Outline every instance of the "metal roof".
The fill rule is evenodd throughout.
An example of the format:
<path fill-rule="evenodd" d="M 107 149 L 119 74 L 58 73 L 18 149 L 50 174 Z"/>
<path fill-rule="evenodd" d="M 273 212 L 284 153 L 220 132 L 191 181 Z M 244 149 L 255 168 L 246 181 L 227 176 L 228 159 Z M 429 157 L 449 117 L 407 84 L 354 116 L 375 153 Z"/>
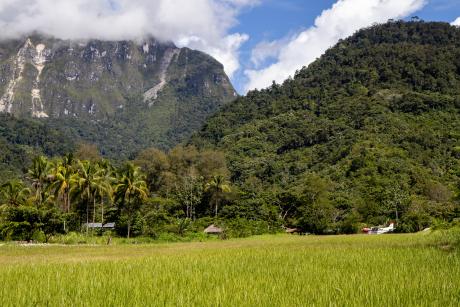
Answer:
<path fill-rule="evenodd" d="M 107 223 L 103 225 L 102 223 L 90 223 L 86 224 L 87 223 L 83 224 L 83 227 L 94 228 L 113 228 L 115 227 L 115 223 Z"/>
<path fill-rule="evenodd" d="M 93 228 L 102 228 L 102 223 L 87 223 L 83 224 L 84 227 Z"/>

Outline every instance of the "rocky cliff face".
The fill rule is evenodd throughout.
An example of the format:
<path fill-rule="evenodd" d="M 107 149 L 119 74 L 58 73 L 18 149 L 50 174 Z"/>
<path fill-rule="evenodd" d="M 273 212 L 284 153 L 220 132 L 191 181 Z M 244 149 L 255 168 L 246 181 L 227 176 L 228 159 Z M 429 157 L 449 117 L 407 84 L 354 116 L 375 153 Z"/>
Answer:
<path fill-rule="evenodd" d="M 149 139 L 137 141 L 154 145 L 159 142 L 170 143 L 167 138 L 179 141 L 201 125 L 208 115 L 237 95 L 224 71 L 222 65 L 206 54 L 185 48 L 180 49 L 170 43 L 161 43 L 152 38 L 141 42 L 123 41 L 112 42 L 104 41 L 65 41 L 38 35 L 32 35 L 21 39 L 0 42 L 0 112 L 12 114 L 23 118 L 29 117 L 60 121 L 70 119 L 74 121 L 97 122 L 104 122 L 117 125 L 124 120 L 123 129 L 135 129 L 137 134 Z M 97 136 L 92 139 L 83 130 L 80 137 L 97 142 Z"/>

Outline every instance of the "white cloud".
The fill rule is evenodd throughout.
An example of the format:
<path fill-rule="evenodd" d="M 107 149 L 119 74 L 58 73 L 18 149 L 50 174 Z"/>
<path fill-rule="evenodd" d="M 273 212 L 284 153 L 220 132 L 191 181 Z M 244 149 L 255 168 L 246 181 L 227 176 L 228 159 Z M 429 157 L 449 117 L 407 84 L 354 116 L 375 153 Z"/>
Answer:
<path fill-rule="evenodd" d="M 251 53 L 251 61 L 256 67 L 260 67 L 266 60 L 271 59 L 276 59 L 279 55 L 282 49 L 283 45 L 289 42 L 289 40 L 285 40 L 269 41 L 265 41 L 261 42 L 254 47 Z"/>
<path fill-rule="evenodd" d="M 451 23 L 452 25 L 456 26 L 460 26 L 460 18 L 459 16 L 456 20 Z"/>
<path fill-rule="evenodd" d="M 239 33 L 230 33 L 230 29 L 237 23 L 237 16 L 242 9 L 258 5 L 261 0 L 109 0 L 0 0 L 0 40 L 25 35 L 37 31 L 63 39 L 98 39 L 109 40 L 138 39 L 151 35 L 161 40 L 172 41 L 181 46 L 186 46 L 209 53 L 224 64 L 226 72 L 231 76 L 239 67 L 238 51 L 242 43 L 248 39 L 247 35 Z"/>
<path fill-rule="evenodd" d="M 384 22 L 392 18 L 402 18 L 420 9 L 426 4 L 426 0 L 339 0 L 329 9 L 324 11 L 315 21 L 315 25 L 293 37 L 289 42 L 282 44 L 273 41 L 270 46 L 278 46 L 279 50 L 272 50 L 265 54 L 261 53 L 262 48 L 254 48 L 253 57 L 258 64 L 269 56 L 276 55 L 276 63 L 259 70 L 255 69 L 244 71 L 249 80 L 245 90 L 268 87 L 273 81 L 282 82 L 300 68 L 311 63 L 339 40 L 349 36 L 359 29 L 377 23 Z"/>

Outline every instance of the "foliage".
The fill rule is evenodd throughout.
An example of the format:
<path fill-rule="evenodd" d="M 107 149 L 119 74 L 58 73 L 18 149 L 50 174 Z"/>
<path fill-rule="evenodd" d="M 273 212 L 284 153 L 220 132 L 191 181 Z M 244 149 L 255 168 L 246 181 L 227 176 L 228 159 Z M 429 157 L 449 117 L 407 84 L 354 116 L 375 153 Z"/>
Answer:
<path fill-rule="evenodd" d="M 248 193 L 243 198 L 246 204 L 250 199 L 255 207 L 267 202 L 277 207 L 279 218 L 286 227 L 297 227 L 315 233 L 356 232 L 363 223 L 370 225 L 383 225 L 394 219 L 399 221 L 401 231 L 419 231 L 438 220 L 449 221 L 459 216 L 459 201 L 454 196 L 460 181 L 460 158 L 458 151 L 460 140 L 460 66 L 459 57 L 460 28 L 441 23 L 414 20 L 410 22 L 395 21 L 361 30 L 351 37 L 341 41 L 308 67 L 302 69 L 281 85 L 275 84 L 266 89 L 252 91 L 228 105 L 209 119 L 201 131 L 192 138 L 191 143 L 200 148 L 208 148 L 225 152 L 232 182 L 241 190 Z"/>
<path fill-rule="evenodd" d="M 185 237 L 202 232 L 204 228 L 213 221 L 205 219 L 214 215 L 216 205 L 227 205 L 225 195 L 230 189 L 230 184 L 223 175 L 227 173 L 225 161 L 221 153 L 213 151 L 200 152 L 194 148 L 178 146 L 166 153 L 156 149 L 149 149 L 140 153 L 134 163 L 128 162 L 116 166 L 109 161 L 95 158 L 93 150 L 77 149 L 77 155 L 88 160 L 76 159 L 71 153 L 59 158 L 49 159 L 43 156 L 33 157 L 31 167 L 24 175 L 25 181 L 13 179 L 0 186 L 0 204 L 4 204 L 5 212 L 0 222 L 4 234 L 2 238 L 10 240 L 42 240 L 43 234 L 47 237 L 56 232 L 85 232 L 86 236 L 104 234 L 103 229 L 92 229 L 89 225 L 115 223 L 115 231 L 117 235 L 132 237 L 144 236 L 158 239 L 168 235 Z M 26 215 L 11 215 L 12 209 L 19 208 L 32 210 L 37 218 L 32 223 Z M 46 217 L 50 209 L 60 213 L 58 217 Z M 87 149 L 93 146 L 83 145 Z"/>
<path fill-rule="evenodd" d="M 140 167 L 136 166 L 131 163 L 127 163 L 125 168 L 121 170 L 118 182 L 114 189 L 115 199 L 118 203 L 122 211 L 126 212 L 127 216 L 127 236 L 129 239 L 130 235 L 131 225 L 133 221 L 134 215 L 139 209 L 143 201 L 147 199 L 148 193 L 147 185 L 140 171 Z"/>
<path fill-rule="evenodd" d="M 63 233 L 63 224 L 64 220 L 60 212 L 55 209 L 39 209 L 29 206 L 21 206 L 17 207 L 3 207 L 0 211 L 0 239 L 5 240 L 28 241 L 37 241 L 41 243 L 48 240 L 49 237 L 58 233 Z"/>
<path fill-rule="evenodd" d="M 230 193 L 231 189 L 229 183 L 227 182 L 226 181 L 224 177 L 220 175 L 221 176 L 214 176 L 205 186 L 205 191 L 209 193 L 210 193 L 212 199 L 214 203 L 215 212 L 215 216 L 217 219 L 218 213 L 218 208 L 219 204 L 226 193 Z"/>
<path fill-rule="evenodd" d="M 0 124 L 0 167 L 2 192 L 0 202 L 8 207 L 34 206 L 38 210 L 59 209 L 64 218 L 67 231 L 89 230 L 84 224 L 114 222 L 117 235 L 152 237 L 173 236 L 185 237 L 214 223 L 223 228 L 227 237 L 273 232 L 288 228 L 316 234 L 355 233 L 366 226 L 382 225 L 396 220 L 398 232 L 416 232 L 435 225 L 448 225 L 460 216 L 460 57 L 459 49 L 460 29 L 443 23 L 394 21 L 364 29 L 330 49 L 319 59 L 284 82 L 259 91 L 253 91 L 225 106 L 208 120 L 203 128 L 186 144 L 163 151 L 190 133 L 190 127 L 197 127 L 192 110 L 198 101 L 192 101 L 173 117 L 177 131 L 159 132 L 146 123 L 169 119 L 163 99 L 157 102 L 163 113 L 147 112 L 141 98 L 135 95 L 126 98 L 129 108 L 115 112 L 112 121 L 89 121 L 82 126 L 81 119 L 26 120 L 3 115 Z M 176 80 L 184 98 L 200 93 L 191 80 Z M 200 118 L 210 110 L 207 99 L 200 108 Z M 100 147 L 86 143 L 80 140 L 92 140 Z M 117 158 L 112 160 L 101 159 L 108 156 Z M 145 148 L 157 143 L 158 148 Z"/>

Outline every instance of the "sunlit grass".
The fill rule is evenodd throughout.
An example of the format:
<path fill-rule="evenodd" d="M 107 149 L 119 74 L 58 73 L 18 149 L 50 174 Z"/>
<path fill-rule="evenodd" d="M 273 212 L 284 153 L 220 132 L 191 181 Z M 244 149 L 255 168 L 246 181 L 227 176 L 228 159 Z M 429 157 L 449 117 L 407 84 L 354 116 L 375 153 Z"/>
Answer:
<path fill-rule="evenodd" d="M 0 306 L 7 306 L 237 306 L 458 306 L 460 299 L 460 258 L 457 252 L 444 250 L 432 244 L 433 238 L 430 234 L 409 235 L 305 237 L 277 235 L 227 241 L 146 245 L 82 246 L 42 246 L 26 247 L 10 245 L 0 246 Z"/>

